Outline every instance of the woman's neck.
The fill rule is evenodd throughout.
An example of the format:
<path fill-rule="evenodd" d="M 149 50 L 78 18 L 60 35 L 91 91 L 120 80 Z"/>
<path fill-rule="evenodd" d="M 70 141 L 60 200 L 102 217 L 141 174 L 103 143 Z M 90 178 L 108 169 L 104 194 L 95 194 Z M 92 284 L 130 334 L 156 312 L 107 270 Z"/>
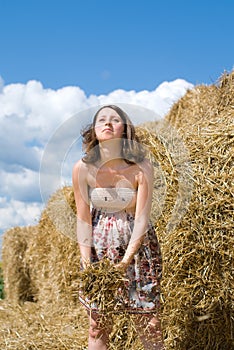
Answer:
<path fill-rule="evenodd" d="M 121 152 L 121 140 L 117 139 L 119 140 L 114 140 L 102 142 L 99 144 L 100 154 L 100 165 L 106 167 L 111 167 L 113 168 L 122 164 L 125 163 L 122 157 Z"/>

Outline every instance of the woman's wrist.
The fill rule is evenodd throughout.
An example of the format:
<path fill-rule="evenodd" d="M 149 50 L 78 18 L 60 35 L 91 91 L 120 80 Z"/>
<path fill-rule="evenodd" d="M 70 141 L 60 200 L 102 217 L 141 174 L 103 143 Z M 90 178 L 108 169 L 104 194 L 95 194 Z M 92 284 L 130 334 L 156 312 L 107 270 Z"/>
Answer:
<path fill-rule="evenodd" d="M 124 257 L 123 258 L 121 262 L 122 265 L 128 267 L 132 260 L 132 258 L 130 257 L 126 257 L 128 256 Z"/>
<path fill-rule="evenodd" d="M 125 271 L 126 271 L 128 267 L 128 264 L 122 261 L 120 262 L 115 266 L 120 270 Z"/>

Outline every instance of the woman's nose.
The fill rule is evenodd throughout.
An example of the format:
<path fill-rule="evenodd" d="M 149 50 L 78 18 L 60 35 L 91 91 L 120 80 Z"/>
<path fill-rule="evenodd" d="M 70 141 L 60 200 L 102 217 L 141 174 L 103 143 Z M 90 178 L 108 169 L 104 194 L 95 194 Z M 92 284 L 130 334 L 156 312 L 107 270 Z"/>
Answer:
<path fill-rule="evenodd" d="M 106 121 L 105 125 L 111 125 L 111 122 L 110 121 Z"/>

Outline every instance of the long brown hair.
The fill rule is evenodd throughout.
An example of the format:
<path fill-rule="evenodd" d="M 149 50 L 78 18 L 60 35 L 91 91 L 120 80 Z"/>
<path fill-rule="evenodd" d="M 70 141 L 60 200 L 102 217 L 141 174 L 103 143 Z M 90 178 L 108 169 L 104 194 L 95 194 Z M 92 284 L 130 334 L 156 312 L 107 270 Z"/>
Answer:
<path fill-rule="evenodd" d="M 127 114 L 119 107 L 115 105 L 105 105 L 100 108 L 94 115 L 92 123 L 82 130 L 81 134 L 83 138 L 83 149 L 85 153 L 84 157 L 81 159 L 86 163 L 94 163 L 100 159 L 99 141 L 97 140 L 95 132 L 95 125 L 97 117 L 100 111 L 105 108 L 110 108 L 117 112 L 121 118 L 124 124 L 124 131 L 122 137 L 122 147 L 121 154 L 124 160 L 129 164 L 141 162 L 144 160 L 146 152 L 138 137 L 136 134 L 135 128 L 133 124 Z"/>

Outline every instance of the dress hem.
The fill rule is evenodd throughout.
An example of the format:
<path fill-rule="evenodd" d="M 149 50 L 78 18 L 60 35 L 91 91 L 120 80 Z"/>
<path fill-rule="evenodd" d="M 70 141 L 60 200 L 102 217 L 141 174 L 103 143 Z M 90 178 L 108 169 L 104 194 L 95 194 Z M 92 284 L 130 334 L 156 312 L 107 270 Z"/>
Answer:
<path fill-rule="evenodd" d="M 108 315 L 109 313 L 116 314 L 124 313 L 133 314 L 139 314 L 144 315 L 155 314 L 159 313 L 159 308 L 147 309 L 137 308 L 131 308 L 127 307 L 125 308 L 118 308 L 118 310 L 108 311 Z M 79 296 L 79 301 L 86 309 L 89 312 L 101 315 L 105 315 L 107 313 L 103 312 L 100 312 L 97 307 L 91 306 L 90 305 L 83 297 Z"/>

